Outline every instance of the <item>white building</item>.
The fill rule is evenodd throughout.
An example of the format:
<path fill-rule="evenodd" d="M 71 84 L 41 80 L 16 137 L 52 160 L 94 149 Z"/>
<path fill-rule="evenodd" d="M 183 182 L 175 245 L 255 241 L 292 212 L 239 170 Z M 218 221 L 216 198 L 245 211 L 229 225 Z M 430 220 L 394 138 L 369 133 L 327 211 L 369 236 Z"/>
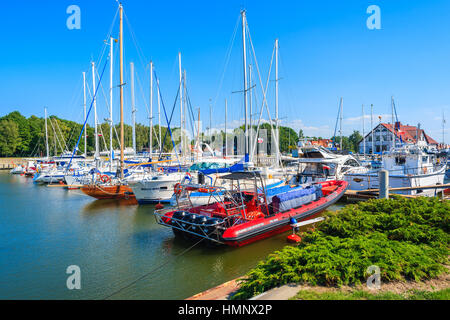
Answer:
<path fill-rule="evenodd" d="M 359 142 L 358 148 L 360 153 L 364 153 L 364 144 L 366 154 L 372 153 L 372 148 L 374 153 L 379 153 L 390 150 L 395 144 L 397 146 L 405 144 L 416 144 L 419 140 L 419 143 L 430 146 L 437 147 L 438 143 L 424 132 L 424 130 L 414 126 L 403 125 L 399 122 L 397 122 L 394 129 L 390 123 L 380 123 Z"/>

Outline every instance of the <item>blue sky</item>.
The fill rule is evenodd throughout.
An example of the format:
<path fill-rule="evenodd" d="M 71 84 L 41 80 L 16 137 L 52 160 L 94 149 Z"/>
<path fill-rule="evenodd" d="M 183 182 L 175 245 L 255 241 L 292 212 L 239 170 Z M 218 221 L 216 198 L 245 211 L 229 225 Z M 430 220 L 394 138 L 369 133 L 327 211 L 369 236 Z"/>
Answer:
<path fill-rule="evenodd" d="M 125 75 L 129 84 L 129 62 L 135 62 L 137 78 L 136 87 L 137 121 L 148 124 L 149 73 L 147 63 L 152 60 L 159 78 L 166 108 L 170 111 L 174 101 L 178 83 L 177 55 L 181 51 L 183 67 L 186 71 L 189 94 L 194 108 L 200 108 L 203 121 L 209 123 L 209 103 L 213 104 L 213 127 L 224 127 L 224 99 L 228 98 L 229 126 L 241 123 L 243 116 L 242 95 L 234 92 L 242 90 L 241 29 L 230 46 L 240 9 L 246 7 L 249 27 L 263 84 L 266 80 L 275 38 L 280 40 L 280 123 L 303 129 L 306 134 L 327 137 L 333 134 L 340 96 L 344 98 L 344 135 L 362 129 L 361 104 L 365 105 L 368 114 L 370 104 L 374 103 L 374 114 L 388 116 L 390 112 L 390 96 L 394 96 L 400 121 L 413 125 L 419 124 L 437 140 L 442 141 L 441 118 L 443 110 L 450 117 L 450 3 L 446 1 L 301 1 L 243 1 L 130 1 L 123 1 L 125 13 Z M 41 1 L 5 2 L 0 13 L 0 26 L 3 31 L 0 55 L 0 108 L 2 115 L 17 109 L 26 116 L 34 115 L 43 116 L 44 105 L 51 114 L 82 122 L 82 71 L 90 72 L 90 60 L 97 61 L 117 9 L 116 0 L 78 1 Z M 73 3 L 81 8 L 81 30 L 68 30 L 66 8 Z M 369 30 L 366 25 L 368 5 L 378 5 L 381 10 L 381 30 Z M 131 118 L 129 86 L 125 86 L 125 120 L 129 123 Z M 98 103 L 99 118 L 103 120 L 109 114 L 101 93 Z M 274 82 L 270 81 L 267 97 L 273 118 L 274 102 Z M 254 110 L 261 107 L 262 96 L 259 84 L 255 89 Z M 114 119 L 119 117 L 118 92 L 115 88 Z M 107 96 L 110 76 L 107 72 L 102 82 Z M 227 51 L 231 48 L 229 62 L 224 73 Z M 176 108 L 174 120 L 177 125 L 180 113 Z M 114 72 L 114 83 L 118 84 L 118 72 Z M 117 36 L 117 22 L 112 33 Z M 370 122 L 366 116 L 366 129 Z M 118 71 L 117 59 L 114 68 Z M 88 74 L 89 86 L 92 77 Z"/>

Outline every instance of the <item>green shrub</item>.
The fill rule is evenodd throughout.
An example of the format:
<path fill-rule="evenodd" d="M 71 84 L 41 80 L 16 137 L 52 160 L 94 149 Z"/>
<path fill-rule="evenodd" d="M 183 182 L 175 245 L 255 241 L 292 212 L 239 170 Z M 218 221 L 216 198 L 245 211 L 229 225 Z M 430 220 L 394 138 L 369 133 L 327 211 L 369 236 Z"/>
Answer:
<path fill-rule="evenodd" d="M 348 206 L 337 212 L 328 212 L 324 215 L 328 218 L 315 231 L 304 233 L 302 242 L 297 246 L 289 246 L 268 256 L 266 260 L 260 263 L 246 275 L 233 299 L 246 299 L 274 287 L 289 283 L 307 283 L 314 285 L 337 286 L 362 283 L 368 276 L 366 269 L 373 264 L 380 267 L 381 281 L 404 280 L 413 280 L 418 281 L 435 277 L 446 270 L 443 264 L 447 263 L 449 244 L 449 229 L 450 204 L 434 198 L 418 198 L 413 199 L 375 200 Z"/>

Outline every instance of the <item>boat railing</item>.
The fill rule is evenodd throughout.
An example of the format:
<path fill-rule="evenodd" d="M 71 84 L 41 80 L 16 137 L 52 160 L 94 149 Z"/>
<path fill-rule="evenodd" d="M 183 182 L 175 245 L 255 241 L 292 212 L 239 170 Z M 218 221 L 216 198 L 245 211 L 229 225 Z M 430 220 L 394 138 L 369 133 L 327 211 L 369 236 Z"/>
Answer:
<path fill-rule="evenodd" d="M 213 225 L 209 224 L 201 224 L 188 221 L 181 219 L 170 217 L 170 223 L 166 222 L 168 218 L 164 215 L 168 212 L 163 209 L 161 210 L 155 210 L 154 214 L 156 219 L 156 222 L 161 225 L 174 228 L 175 229 L 192 235 L 198 237 L 218 243 L 223 245 L 223 243 L 220 239 L 220 230 L 225 230 L 228 222 L 226 219 Z"/>

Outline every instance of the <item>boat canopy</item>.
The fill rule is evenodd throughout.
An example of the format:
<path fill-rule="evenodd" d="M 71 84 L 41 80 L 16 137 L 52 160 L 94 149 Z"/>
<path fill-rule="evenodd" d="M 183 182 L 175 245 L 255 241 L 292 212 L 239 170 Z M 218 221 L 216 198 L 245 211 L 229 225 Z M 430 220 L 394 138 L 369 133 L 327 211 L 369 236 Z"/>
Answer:
<path fill-rule="evenodd" d="M 230 180 L 242 180 L 249 179 L 260 178 L 261 176 L 259 171 L 242 171 L 240 172 L 234 172 L 232 173 L 221 177 L 221 179 Z"/>

